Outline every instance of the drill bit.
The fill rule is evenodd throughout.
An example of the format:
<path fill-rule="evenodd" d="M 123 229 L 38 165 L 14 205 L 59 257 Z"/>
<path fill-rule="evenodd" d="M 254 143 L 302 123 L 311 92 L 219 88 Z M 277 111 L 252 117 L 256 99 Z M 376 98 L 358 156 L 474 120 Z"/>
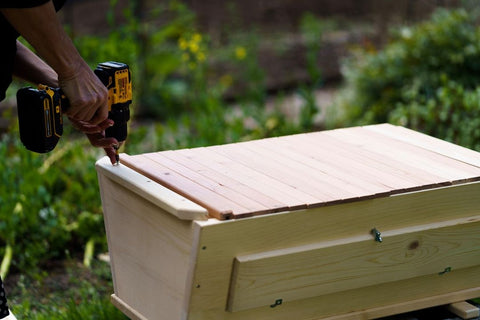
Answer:
<path fill-rule="evenodd" d="M 119 148 L 114 148 L 116 153 L 115 154 L 116 164 L 114 165 L 119 165 L 120 161 L 119 152 Z"/>
<path fill-rule="evenodd" d="M 118 144 L 113 146 L 113 147 L 115 150 L 115 157 L 116 163 L 113 165 L 119 165 L 120 162 L 119 151 L 120 148 L 122 143 L 121 142 Z"/>

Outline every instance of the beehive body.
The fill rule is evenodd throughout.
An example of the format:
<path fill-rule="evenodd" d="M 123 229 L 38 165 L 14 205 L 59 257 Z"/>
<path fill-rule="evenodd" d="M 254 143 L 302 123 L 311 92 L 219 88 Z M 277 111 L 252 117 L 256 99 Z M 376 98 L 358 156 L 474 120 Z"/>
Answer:
<path fill-rule="evenodd" d="M 389 124 L 305 134 L 226 145 L 121 157 L 127 166 L 111 167 L 105 159 L 97 163 L 115 286 L 114 302 L 133 319 L 322 319 L 332 317 L 351 319 L 373 318 L 480 296 L 480 279 L 474 275 L 480 271 L 480 154 L 403 128 Z M 381 233 L 381 240 L 372 233 L 373 228 Z"/>

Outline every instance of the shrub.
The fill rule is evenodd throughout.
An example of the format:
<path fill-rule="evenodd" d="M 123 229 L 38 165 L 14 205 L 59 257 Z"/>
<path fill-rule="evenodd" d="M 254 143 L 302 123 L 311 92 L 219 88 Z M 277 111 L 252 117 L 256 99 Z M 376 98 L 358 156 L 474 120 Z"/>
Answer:
<path fill-rule="evenodd" d="M 441 9 L 434 13 L 430 20 L 412 27 L 402 27 L 392 34 L 392 41 L 381 51 L 362 49 L 355 52 L 349 60 L 345 62 L 343 71 L 346 84 L 338 98 L 337 108 L 346 114 L 335 125 L 351 125 L 386 122 L 403 125 L 472 148 L 480 149 L 480 132 L 478 124 L 480 83 L 480 29 L 475 25 L 475 16 L 463 9 L 449 11 Z"/>

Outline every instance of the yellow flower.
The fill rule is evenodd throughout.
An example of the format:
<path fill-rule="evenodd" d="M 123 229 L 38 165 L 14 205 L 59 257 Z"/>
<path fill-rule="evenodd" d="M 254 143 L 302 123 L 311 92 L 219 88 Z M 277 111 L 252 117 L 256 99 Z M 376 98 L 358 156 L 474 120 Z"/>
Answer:
<path fill-rule="evenodd" d="M 241 46 L 235 48 L 235 56 L 237 59 L 238 60 L 244 60 L 247 54 L 247 52 L 245 48 Z"/>
<path fill-rule="evenodd" d="M 197 55 L 197 57 L 198 61 L 202 62 L 206 60 L 205 54 L 203 52 L 199 52 Z"/>
<path fill-rule="evenodd" d="M 202 41 L 202 37 L 201 34 L 197 33 L 195 33 L 192 37 L 192 42 L 199 43 Z"/>
<path fill-rule="evenodd" d="M 188 42 L 182 37 L 178 39 L 178 44 L 180 48 L 180 49 L 185 50 L 188 48 Z"/>
<path fill-rule="evenodd" d="M 265 126 L 268 130 L 272 130 L 276 128 L 278 125 L 278 119 L 274 117 L 271 117 L 266 121 Z"/>
<path fill-rule="evenodd" d="M 199 51 L 199 47 L 198 43 L 191 41 L 189 44 L 189 48 L 192 53 L 195 53 Z"/>

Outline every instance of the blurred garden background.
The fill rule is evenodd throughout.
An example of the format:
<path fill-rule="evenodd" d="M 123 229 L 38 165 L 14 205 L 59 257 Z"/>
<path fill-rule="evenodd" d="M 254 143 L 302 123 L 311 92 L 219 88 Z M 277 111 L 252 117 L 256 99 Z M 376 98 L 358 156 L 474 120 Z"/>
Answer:
<path fill-rule="evenodd" d="M 130 154 L 218 144 L 341 127 L 386 122 L 405 126 L 480 151 L 480 49 L 479 4 L 473 0 L 264 0 L 260 1 L 180 0 L 70 0 L 59 14 L 80 52 L 93 68 L 100 62 L 112 60 L 129 64 L 133 75 L 134 95 L 129 137 L 122 151 Z M 104 260 L 107 249 L 95 164 L 103 154 L 67 124 L 65 133 L 56 149 L 48 155 L 38 155 L 25 150 L 19 140 L 15 106 L 15 90 L 28 84 L 15 82 L 9 90 L 7 100 L 1 103 L 0 172 L 2 180 L 0 186 L 0 273 L 4 279 L 11 306 L 19 319 L 127 319 L 108 302 L 113 291 L 109 266 Z"/>

